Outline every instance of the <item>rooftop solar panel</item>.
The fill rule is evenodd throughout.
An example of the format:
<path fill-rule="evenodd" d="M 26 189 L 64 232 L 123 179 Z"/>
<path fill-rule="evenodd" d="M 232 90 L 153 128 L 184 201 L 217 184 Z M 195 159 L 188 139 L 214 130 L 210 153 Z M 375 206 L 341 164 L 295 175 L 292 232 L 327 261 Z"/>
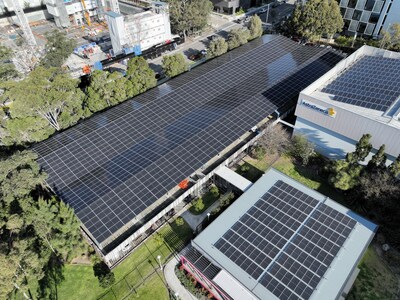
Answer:
<path fill-rule="evenodd" d="M 39 155 L 39 162 L 49 175 L 48 184 L 68 203 L 73 207 L 78 217 L 98 244 L 105 246 L 125 230 L 126 225 L 163 195 L 206 163 L 247 131 L 274 111 L 292 99 L 305 87 L 341 60 L 343 56 L 318 47 L 303 47 L 281 36 L 264 36 L 175 78 L 147 92 L 93 117 L 33 147 Z"/>
<path fill-rule="evenodd" d="M 339 76 L 322 89 L 322 92 L 328 93 L 334 95 L 333 100 L 362 107 L 368 108 L 380 111 L 386 112 L 391 105 L 400 97 L 400 86 L 396 83 L 400 81 L 400 59 L 374 56 L 363 56 L 354 63 L 348 68 L 343 71 Z"/>
<path fill-rule="evenodd" d="M 280 299 L 308 299 L 311 295 L 356 224 L 356 221 L 324 204 L 282 181 L 280 179 L 214 244 L 217 249 Z"/>

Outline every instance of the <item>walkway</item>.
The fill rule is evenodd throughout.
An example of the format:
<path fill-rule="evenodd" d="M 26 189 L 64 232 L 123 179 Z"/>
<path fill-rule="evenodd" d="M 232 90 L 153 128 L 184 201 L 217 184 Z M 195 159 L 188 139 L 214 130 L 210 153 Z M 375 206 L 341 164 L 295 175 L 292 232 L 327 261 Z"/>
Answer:
<path fill-rule="evenodd" d="M 201 222 L 207 217 L 207 213 L 211 213 L 214 209 L 218 207 L 219 203 L 219 199 L 217 199 L 212 205 L 201 214 L 199 215 L 195 215 L 189 212 L 191 211 L 187 210 L 181 215 L 193 230 L 197 230 L 196 229 Z"/>
<path fill-rule="evenodd" d="M 177 278 L 174 270 L 176 265 L 179 263 L 178 259 L 174 256 L 164 267 L 164 276 L 170 289 L 174 292 L 178 299 L 185 300 L 197 300 L 197 298 L 188 291 L 186 289 L 181 283 L 178 278 Z"/>

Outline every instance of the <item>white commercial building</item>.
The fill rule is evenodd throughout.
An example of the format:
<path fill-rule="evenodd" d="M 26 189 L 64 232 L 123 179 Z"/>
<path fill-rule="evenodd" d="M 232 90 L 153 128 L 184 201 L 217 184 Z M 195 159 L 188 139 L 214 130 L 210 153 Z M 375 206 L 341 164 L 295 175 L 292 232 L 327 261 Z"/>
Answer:
<path fill-rule="evenodd" d="M 340 63 L 300 93 L 295 113 L 297 117 L 295 127 L 295 134 L 303 134 L 316 145 L 318 151 L 331 158 L 344 158 L 346 153 L 354 151 L 356 142 L 360 139 L 362 135 L 368 133 L 372 135 L 371 142 L 375 150 L 385 143 L 387 156 L 391 161 L 400 154 L 400 53 L 393 52 L 368 46 L 364 46 Z"/>
<path fill-rule="evenodd" d="M 325 300 L 338 300 L 346 297 L 358 273 L 357 265 L 375 235 L 377 226 L 334 201 L 271 168 L 225 211 L 192 241 L 192 247 L 185 250 L 181 256 L 182 266 L 217 299 L 226 300 L 255 300 L 259 299 L 278 300 L 296 299 Z"/>
<path fill-rule="evenodd" d="M 167 42 L 171 40 L 171 33 L 169 15 L 168 4 L 161 2 L 153 2 L 151 10 L 136 14 L 127 16 L 123 16 L 116 13 L 106 13 L 106 18 L 109 26 L 111 39 L 113 47 L 114 54 L 119 54 L 125 46 L 130 47 L 139 45 L 143 51 L 155 45 Z"/>
<path fill-rule="evenodd" d="M 382 28 L 386 30 L 395 23 L 400 23 L 400 0 L 340 0 L 340 6 L 341 12 L 345 22 L 345 28 L 350 32 L 371 36 L 378 36 Z"/>

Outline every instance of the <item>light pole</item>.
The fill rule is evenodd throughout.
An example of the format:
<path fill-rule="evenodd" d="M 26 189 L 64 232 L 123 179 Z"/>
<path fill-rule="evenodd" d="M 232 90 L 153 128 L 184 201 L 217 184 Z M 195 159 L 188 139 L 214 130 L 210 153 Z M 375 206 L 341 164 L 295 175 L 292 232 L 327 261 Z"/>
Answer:
<path fill-rule="evenodd" d="M 161 255 L 158 255 L 157 258 L 160 266 L 160 270 L 164 269 L 163 268 L 161 262 Z"/>
<path fill-rule="evenodd" d="M 266 23 L 268 23 L 268 19 L 270 10 L 270 4 L 269 2 L 267 9 Z"/>
<path fill-rule="evenodd" d="M 208 220 L 209 222 L 210 214 L 210 213 L 207 213 Z"/>

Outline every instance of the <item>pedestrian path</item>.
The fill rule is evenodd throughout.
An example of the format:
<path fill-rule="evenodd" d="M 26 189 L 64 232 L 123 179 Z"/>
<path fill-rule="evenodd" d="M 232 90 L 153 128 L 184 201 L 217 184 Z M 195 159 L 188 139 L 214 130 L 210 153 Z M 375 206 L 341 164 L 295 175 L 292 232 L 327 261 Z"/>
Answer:
<path fill-rule="evenodd" d="M 170 289 L 172 290 L 175 295 L 177 299 L 184 300 L 196 300 L 197 298 L 188 291 L 186 289 L 181 283 L 177 277 L 175 273 L 175 267 L 178 263 L 178 260 L 175 256 L 165 265 L 164 270 L 164 276 Z"/>

